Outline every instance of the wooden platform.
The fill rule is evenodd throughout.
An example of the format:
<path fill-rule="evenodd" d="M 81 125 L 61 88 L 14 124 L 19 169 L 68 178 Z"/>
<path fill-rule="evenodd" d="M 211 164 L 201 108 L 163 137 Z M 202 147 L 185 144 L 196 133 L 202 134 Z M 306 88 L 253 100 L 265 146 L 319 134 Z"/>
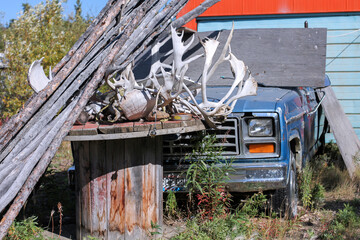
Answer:
<path fill-rule="evenodd" d="M 108 140 L 123 139 L 145 137 L 150 136 L 151 131 L 155 129 L 156 133 L 156 136 L 169 134 L 191 132 L 196 131 L 200 131 L 205 129 L 204 125 L 200 119 L 194 119 L 187 121 L 176 121 L 154 122 L 133 122 L 117 123 L 110 125 L 103 125 L 96 123 L 88 123 L 84 125 L 77 125 L 73 126 L 65 140 L 70 141 L 89 141 Z"/>

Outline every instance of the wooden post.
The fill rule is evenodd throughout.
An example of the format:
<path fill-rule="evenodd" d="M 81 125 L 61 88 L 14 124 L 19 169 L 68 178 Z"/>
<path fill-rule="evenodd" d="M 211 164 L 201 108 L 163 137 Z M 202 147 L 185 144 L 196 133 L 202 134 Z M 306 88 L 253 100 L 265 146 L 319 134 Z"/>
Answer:
<path fill-rule="evenodd" d="M 72 142 L 72 146 L 76 169 L 76 189 L 77 239 L 83 239 L 89 236 L 105 239 L 145 239 L 150 238 L 151 222 L 162 226 L 162 146 L 161 136 L 153 138 L 149 137 L 100 141 L 82 141 Z"/>

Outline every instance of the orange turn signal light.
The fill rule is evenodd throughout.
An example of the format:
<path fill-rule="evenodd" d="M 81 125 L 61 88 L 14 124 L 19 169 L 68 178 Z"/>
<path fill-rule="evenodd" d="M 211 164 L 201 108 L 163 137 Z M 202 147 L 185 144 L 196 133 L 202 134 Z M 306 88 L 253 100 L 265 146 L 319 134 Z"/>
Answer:
<path fill-rule="evenodd" d="M 275 147 L 273 143 L 264 143 L 262 144 L 252 144 L 248 145 L 249 151 L 251 153 L 274 153 L 275 151 Z"/>

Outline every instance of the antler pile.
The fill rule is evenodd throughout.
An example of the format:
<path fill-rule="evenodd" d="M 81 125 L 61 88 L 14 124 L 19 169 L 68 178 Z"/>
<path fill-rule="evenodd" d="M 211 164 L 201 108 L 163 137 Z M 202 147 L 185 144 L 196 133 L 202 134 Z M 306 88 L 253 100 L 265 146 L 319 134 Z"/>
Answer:
<path fill-rule="evenodd" d="M 173 49 L 164 55 L 173 54 L 173 60 L 172 65 L 167 64 L 160 61 L 160 48 L 168 41 L 169 37 L 158 43 L 151 49 L 152 59 L 152 65 L 147 79 L 150 83 L 147 87 L 139 86 L 135 79 L 131 69 L 133 65 L 130 65 L 122 72 L 114 83 L 107 81 L 108 85 L 116 92 L 117 100 L 118 104 L 125 114 L 128 119 L 134 119 L 144 117 L 154 108 L 167 107 L 170 112 L 192 112 L 202 117 L 213 128 L 216 121 L 223 120 L 231 113 L 238 99 L 245 96 L 256 95 L 257 88 L 257 84 L 255 80 L 251 75 L 243 61 L 237 59 L 231 51 L 230 43 L 232 38 L 234 29 L 232 29 L 224 46 L 220 56 L 212 66 L 214 56 L 219 45 L 218 37 L 215 39 L 206 38 L 200 41 L 205 53 L 191 57 L 183 61 L 183 56 L 192 44 L 194 40 L 194 34 L 190 39 L 189 43 L 185 45 L 182 40 L 184 32 L 180 36 L 173 27 L 171 29 L 171 34 Z M 233 74 L 234 80 L 229 90 L 221 100 L 217 102 L 212 102 L 207 99 L 207 83 L 214 73 L 219 65 L 227 61 L 230 63 L 231 70 Z M 191 62 L 205 55 L 205 61 L 200 85 L 185 76 Z M 133 109 L 129 111 L 128 107 L 124 105 L 125 100 L 138 103 L 138 108 L 142 108 L 140 112 Z M 202 102 L 198 103 L 195 97 L 200 91 L 202 95 Z M 155 93 L 160 95 L 159 101 L 155 104 L 154 97 Z M 189 83 L 196 86 L 196 92 L 189 89 Z M 147 101 L 141 101 L 141 95 L 146 96 Z M 141 94 L 134 94 L 134 91 L 141 92 Z M 248 72 L 248 77 L 244 82 L 244 79 Z M 130 96 L 136 99 L 129 100 Z M 237 93 L 233 93 L 237 87 Z"/>

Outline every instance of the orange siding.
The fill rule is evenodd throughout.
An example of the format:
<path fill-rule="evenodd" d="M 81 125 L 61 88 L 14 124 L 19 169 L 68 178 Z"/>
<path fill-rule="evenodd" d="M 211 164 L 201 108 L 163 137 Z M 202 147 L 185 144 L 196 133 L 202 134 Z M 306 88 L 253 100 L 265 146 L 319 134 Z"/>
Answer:
<path fill-rule="evenodd" d="M 338 12 L 355 12 L 360 11 L 360 0 L 222 0 L 216 4 L 201 15 L 199 17 L 222 16 L 251 15 L 283 14 L 317 13 Z M 189 0 L 188 4 L 183 8 L 179 14 L 181 16 L 193 9 L 205 0 Z M 185 26 L 193 29 L 197 29 L 196 20 L 193 20 Z"/>

